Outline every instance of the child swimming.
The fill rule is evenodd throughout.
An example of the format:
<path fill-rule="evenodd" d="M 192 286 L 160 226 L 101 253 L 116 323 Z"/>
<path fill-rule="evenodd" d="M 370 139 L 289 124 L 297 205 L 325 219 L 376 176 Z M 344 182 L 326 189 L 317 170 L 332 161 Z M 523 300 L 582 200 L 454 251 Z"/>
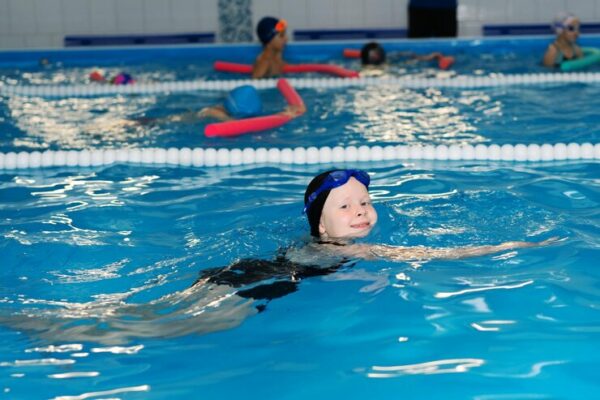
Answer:
<path fill-rule="evenodd" d="M 252 78 L 256 79 L 259 78 L 276 76 L 281 74 L 286 63 L 283 59 L 283 54 L 287 41 L 287 22 L 283 19 L 279 19 L 274 17 L 266 16 L 261 19 L 257 26 L 257 35 L 263 46 L 262 52 L 258 56 L 253 66 L 252 74 Z"/>
<path fill-rule="evenodd" d="M 304 198 L 304 208 L 310 227 L 310 232 L 315 240 L 304 249 L 300 250 L 293 258 L 298 260 L 306 258 L 306 250 L 329 255 L 337 254 L 341 257 L 371 259 L 386 259 L 394 261 L 424 261 L 438 259 L 457 259 L 481 256 L 507 250 L 548 245 L 557 242 L 557 237 L 540 242 L 511 241 L 496 245 L 473 246 L 457 248 L 430 248 L 422 246 L 408 247 L 374 244 L 354 243 L 354 239 L 366 237 L 377 223 L 377 213 L 371 202 L 368 190 L 370 178 L 367 172 L 355 169 L 336 169 L 324 172 L 313 178 L 307 187 Z"/>
<path fill-rule="evenodd" d="M 145 118 L 137 119 L 138 123 L 148 124 L 152 123 L 154 124 L 167 122 L 190 123 L 194 123 L 207 118 L 211 118 L 223 121 L 255 117 L 261 115 L 263 111 L 262 101 L 259 93 L 255 87 L 251 85 L 243 85 L 235 88 L 228 92 L 222 104 L 205 107 L 198 111 L 192 111 L 161 118 Z M 306 110 L 304 103 L 298 105 L 289 105 L 278 114 L 295 118 L 303 114 Z"/>
<path fill-rule="evenodd" d="M 548 46 L 543 58 L 543 65 L 549 67 L 559 67 L 563 61 L 573 60 L 583 57 L 582 49 L 578 46 L 577 41 L 580 29 L 580 21 L 575 15 L 568 13 L 561 13 L 556 18 L 553 24 L 553 28 L 556 34 L 555 41 Z"/>
<path fill-rule="evenodd" d="M 171 122 L 194 122 L 201 119 L 208 118 L 213 118 L 221 121 L 225 121 L 235 119 L 248 118 L 260 115 L 262 112 L 262 102 L 258 91 L 252 85 L 242 85 L 228 92 L 222 104 L 202 108 L 200 111 L 174 115 L 166 119 Z"/>
<path fill-rule="evenodd" d="M 356 239 L 367 237 L 377 223 L 378 215 L 372 204 L 368 190 L 371 178 L 367 172 L 356 169 L 333 169 L 315 176 L 307 186 L 304 196 L 304 209 L 310 228 L 312 240 L 303 246 L 281 249 L 274 259 L 242 259 L 226 267 L 203 270 L 193 286 L 217 285 L 235 288 L 236 296 L 260 302 L 255 306 L 258 311 L 263 311 L 269 301 L 296 291 L 302 279 L 332 274 L 351 267 L 360 259 L 371 260 L 382 259 L 400 262 L 424 262 L 437 259 L 459 259 L 486 255 L 508 250 L 549 245 L 558 242 L 557 237 L 538 242 L 512 241 L 494 245 L 472 246 L 456 248 L 432 248 L 421 246 L 407 247 L 376 244 L 355 243 Z"/>
<path fill-rule="evenodd" d="M 112 77 L 106 77 L 102 72 L 98 70 L 93 70 L 89 75 L 90 81 L 95 82 L 104 83 L 108 83 L 116 85 L 123 85 L 134 84 L 135 80 L 129 73 L 121 72 L 116 75 Z"/>
<path fill-rule="evenodd" d="M 17 314 L 0 315 L 0 324 L 33 334 L 42 339 L 51 340 L 96 342 L 113 345 L 138 341 L 142 338 L 166 338 L 194 334 L 205 334 L 238 326 L 249 317 L 265 311 L 270 301 L 298 291 L 303 279 L 347 272 L 346 279 L 378 282 L 382 276 L 363 271 L 348 272 L 359 259 L 384 259 L 396 261 L 425 261 L 437 259 L 456 259 L 481 256 L 507 250 L 548 245 L 558 242 L 556 238 L 538 242 L 507 242 L 497 245 L 450 248 L 406 247 L 355 243 L 354 239 L 367 237 L 377 223 L 378 217 L 369 195 L 370 176 L 367 172 L 356 169 L 333 169 L 315 176 L 307 186 L 304 196 L 304 208 L 314 240 L 304 247 L 283 249 L 272 259 L 244 258 L 223 267 L 202 269 L 199 277 L 190 287 L 161 297 L 148 303 L 129 303 L 126 298 L 139 294 L 136 289 L 124 296 L 95 299 L 89 302 L 75 303 L 56 302 L 54 308 L 33 306 Z M 158 280 L 148 285 L 161 286 L 163 282 Z"/>
<path fill-rule="evenodd" d="M 433 52 L 422 55 L 412 52 L 393 52 L 389 58 L 383 48 L 378 42 L 370 42 L 361 47 L 360 54 L 361 64 L 364 66 L 379 66 L 385 64 L 390 58 L 396 62 L 400 60 L 407 61 L 430 61 L 437 60 L 439 68 L 444 69 L 448 69 L 454 62 L 454 57 L 446 56 L 439 52 Z"/>

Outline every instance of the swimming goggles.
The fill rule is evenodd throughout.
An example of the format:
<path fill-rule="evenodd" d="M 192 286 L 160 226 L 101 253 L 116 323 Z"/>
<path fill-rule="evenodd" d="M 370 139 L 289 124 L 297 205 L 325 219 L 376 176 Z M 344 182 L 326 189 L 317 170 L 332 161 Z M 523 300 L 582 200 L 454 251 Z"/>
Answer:
<path fill-rule="evenodd" d="M 345 184 L 352 177 L 356 178 L 361 183 L 368 188 L 370 181 L 370 177 L 366 171 L 354 169 L 350 169 L 346 170 L 336 170 L 329 173 L 323 182 L 314 192 L 309 195 L 302 213 L 306 213 L 307 211 L 320 194 L 328 190 L 336 188 Z"/>
<path fill-rule="evenodd" d="M 563 27 L 570 32 L 579 32 L 580 30 L 580 26 L 578 25 L 567 25 Z"/>
<path fill-rule="evenodd" d="M 274 31 L 279 33 L 285 31 L 287 27 L 287 21 L 284 19 L 280 19 L 275 26 Z"/>

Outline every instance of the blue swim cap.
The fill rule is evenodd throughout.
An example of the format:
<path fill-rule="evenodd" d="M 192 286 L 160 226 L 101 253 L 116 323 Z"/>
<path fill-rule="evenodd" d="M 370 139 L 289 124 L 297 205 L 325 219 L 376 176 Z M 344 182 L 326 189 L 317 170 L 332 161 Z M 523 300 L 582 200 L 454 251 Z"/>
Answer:
<path fill-rule="evenodd" d="M 231 116 L 238 118 L 246 118 L 256 116 L 262 112 L 262 103 L 257 90 L 252 85 L 243 85 L 230 91 L 224 103 L 224 107 Z"/>

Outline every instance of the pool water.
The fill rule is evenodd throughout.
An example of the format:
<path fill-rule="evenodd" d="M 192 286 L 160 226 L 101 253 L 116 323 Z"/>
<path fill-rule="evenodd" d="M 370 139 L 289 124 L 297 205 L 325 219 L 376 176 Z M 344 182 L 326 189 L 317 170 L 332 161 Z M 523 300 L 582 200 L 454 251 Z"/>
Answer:
<path fill-rule="evenodd" d="M 219 91 L 206 91 L 174 94 L 55 98 L 12 96 L 0 104 L 0 125 L 5 133 L 0 140 L 0 150 L 7 151 L 139 147 L 184 147 L 189 146 L 233 148 L 256 147 L 257 142 L 266 147 L 326 146 L 376 144 L 418 144 L 541 143 L 551 140 L 556 142 L 595 143 L 600 139 L 600 127 L 596 122 L 600 96 L 600 86 L 596 84 L 550 84 L 537 86 L 480 88 L 476 89 L 446 88 L 414 89 L 374 86 L 333 89 L 298 89 L 309 112 L 280 128 L 234 138 L 206 138 L 203 133 L 205 125 L 215 120 L 193 120 L 186 123 L 170 122 L 166 118 L 199 110 L 204 107 L 222 103 L 225 95 Z M 261 90 L 265 114 L 279 112 L 285 107 L 285 100 L 276 89 Z M 154 118 L 157 122 L 144 122 Z"/>
<path fill-rule="evenodd" d="M 238 296 L 252 284 L 239 287 L 194 285 L 199 276 L 242 259 L 272 260 L 281 249 L 302 247 L 308 239 L 308 225 L 302 212 L 304 190 L 311 177 L 332 165 L 263 165 L 204 168 L 118 164 L 91 168 L 59 168 L 0 171 L 0 226 L 2 258 L 0 281 L 0 381 L 6 398 L 86 399 L 243 398 L 257 399 L 358 398 L 464 399 L 593 398 L 600 388 L 596 371 L 598 363 L 600 278 L 597 266 L 600 193 L 597 161 L 591 160 L 530 163 L 475 161 L 432 161 L 352 163 L 372 174 L 371 194 L 380 222 L 365 242 L 404 246 L 457 247 L 560 238 L 556 244 L 452 261 L 404 262 L 354 260 L 327 274 L 287 282 L 295 288 L 268 301 Z M 596 118 L 598 84 L 556 84 L 521 87 L 403 89 L 379 87 L 299 90 L 310 112 L 274 131 L 228 139 L 206 139 L 201 133 L 202 125 L 129 125 L 119 122 L 140 117 L 160 117 L 186 110 L 192 104 L 210 105 L 221 98 L 220 92 L 57 98 L 10 96 L 0 102 L 1 151 L 138 147 L 278 147 L 380 144 L 418 144 L 599 142 Z M 284 102 L 275 90 L 264 90 L 265 109 L 280 109 Z M 37 83 L 46 82 L 45 72 L 31 67 Z M 187 76 L 185 70 L 172 72 L 174 78 Z M 32 80 L 15 71 L 12 79 Z M 277 280 L 266 276 L 261 282 L 267 285 Z"/>
<path fill-rule="evenodd" d="M 193 80 L 243 79 L 241 75 L 216 72 L 213 68 L 213 62 L 218 60 L 247 64 L 252 64 L 261 49 L 257 46 L 233 45 L 215 46 L 211 45 L 175 46 L 165 47 L 142 46 L 127 48 L 110 47 L 88 50 L 84 48 L 54 51 L 6 52 L 4 56 L 0 53 L 0 83 L 10 85 L 89 84 L 89 74 L 97 68 L 107 76 L 113 76 L 123 71 L 130 73 L 138 82 L 147 83 Z M 514 39 L 496 38 L 480 39 L 396 40 L 380 40 L 391 60 L 381 73 L 393 76 L 431 76 L 450 77 L 458 75 L 488 76 L 498 74 L 541 73 L 549 71 L 541 65 L 541 59 L 548 45 L 555 39 L 551 36 L 533 36 Z M 285 49 L 284 58 L 291 63 L 330 63 L 372 75 L 368 70 L 362 70 L 359 59 L 343 58 L 344 49 L 360 49 L 364 41 L 338 41 L 314 43 L 291 42 Z M 409 52 L 424 54 L 438 52 L 455 57 L 455 62 L 448 71 L 438 70 L 435 62 L 407 63 L 401 54 Z M 581 47 L 599 47 L 600 35 L 585 35 L 578 40 Z M 600 72 L 600 66 L 594 64 L 585 71 Z M 307 76 L 319 76 L 314 73 Z"/>
<path fill-rule="evenodd" d="M 264 312 L 256 313 L 251 304 L 229 304 L 226 300 L 205 313 L 193 312 L 207 293 L 185 294 L 202 270 L 227 265 L 240 258 L 272 258 L 278 248 L 302 245 L 308 230 L 301 212 L 304 185 L 320 168 L 294 167 L 219 168 L 209 170 L 115 166 L 93 171 L 73 170 L 3 174 L 0 198 L 12 200 L 3 204 L 2 329 L 3 379 L 13 398 L 49 398 L 148 385 L 148 391 L 123 394 L 121 398 L 207 397 L 300 398 L 325 396 L 359 398 L 410 394 L 411 398 L 432 398 L 443 385 L 447 398 L 546 397 L 576 398 L 598 389 L 592 366 L 598 359 L 589 349 L 597 340 L 598 273 L 596 268 L 599 191 L 596 163 L 520 166 L 433 163 L 422 165 L 360 164 L 374 176 L 371 188 L 380 223 L 368 240 L 406 246 L 454 247 L 561 236 L 565 241 L 551 247 L 520 250 L 471 259 L 414 264 L 362 260 L 331 275 L 303 280 L 296 292 L 269 302 Z"/>

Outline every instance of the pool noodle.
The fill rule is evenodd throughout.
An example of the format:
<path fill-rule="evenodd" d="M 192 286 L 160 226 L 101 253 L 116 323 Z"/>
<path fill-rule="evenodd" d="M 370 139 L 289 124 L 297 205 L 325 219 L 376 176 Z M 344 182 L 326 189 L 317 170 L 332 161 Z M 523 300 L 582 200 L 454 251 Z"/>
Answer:
<path fill-rule="evenodd" d="M 277 83 L 277 87 L 284 97 L 289 105 L 294 106 L 303 106 L 304 104 L 303 100 L 297 92 L 289 83 L 286 79 L 279 79 Z"/>
<path fill-rule="evenodd" d="M 205 136 L 210 137 L 226 137 L 237 136 L 243 134 L 276 128 L 283 125 L 293 119 L 289 116 L 277 114 L 272 115 L 235 120 L 217 123 L 208 124 L 205 128 Z"/>
<path fill-rule="evenodd" d="M 361 51 L 357 49 L 353 49 L 347 48 L 343 50 L 343 56 L 346 58 L 360 58 L 361 54 Z"/>
<path fill-rule="evenodd" d="M 247 74 L 251 74 L 253 68 L 251 65 L 235 63 L 222 61 L 215 61 L 214 66 L 215 71 L 225 72 L 238 73 Z"/>
<path fill-rule="evenodd" d="M 560 71 L 571 71 L 581 69 L 595 64 L 600 63 L 600 49 L 596 48 L 582 48 L 584 55 L 583 57 L 578 59 L 570 60 L 563 61 L 560 65 Z"/>
<path fill-rule="evenodd" d="M 283 125 L 293 119 L 290 115 L 275 114 L 273 115 L 255 117 L 209 124 L 205 128 L 205 136 L 210 137 L 226 137 L 237 136 L 243 134 L 276 128 Z M 304 102 L 297 92 L 289 83 L 286 79 L 278 79 L 277 87 L 289 105 L 296 106 L 303 106 Z"/>
<path fill-rule="evenodd" d="M 303 64 L 289 65 L 290 64 L 283 66 L 283 73 L 297 73 L 314 72 L 330 74 L 342 77 L 357 77 L 359 76 L 358 72 L 346 69 L 338 66 L 327 64 Z M 220 61 L 216 61 L 214 64 L 214 69 L 221 72 L 225 72 L 249 74 L 252 74 L 252 66 L 247 64 L 243 64 Z"/>
<path fill-rule="evenodd" d="M 454 62 L 455 61 L 454 57 L 450 56 L 447 56 L 441 55 L 437 57 L 438 63 L 438 67 L 443 70 L 445 70 L 449 68 Z"/>

